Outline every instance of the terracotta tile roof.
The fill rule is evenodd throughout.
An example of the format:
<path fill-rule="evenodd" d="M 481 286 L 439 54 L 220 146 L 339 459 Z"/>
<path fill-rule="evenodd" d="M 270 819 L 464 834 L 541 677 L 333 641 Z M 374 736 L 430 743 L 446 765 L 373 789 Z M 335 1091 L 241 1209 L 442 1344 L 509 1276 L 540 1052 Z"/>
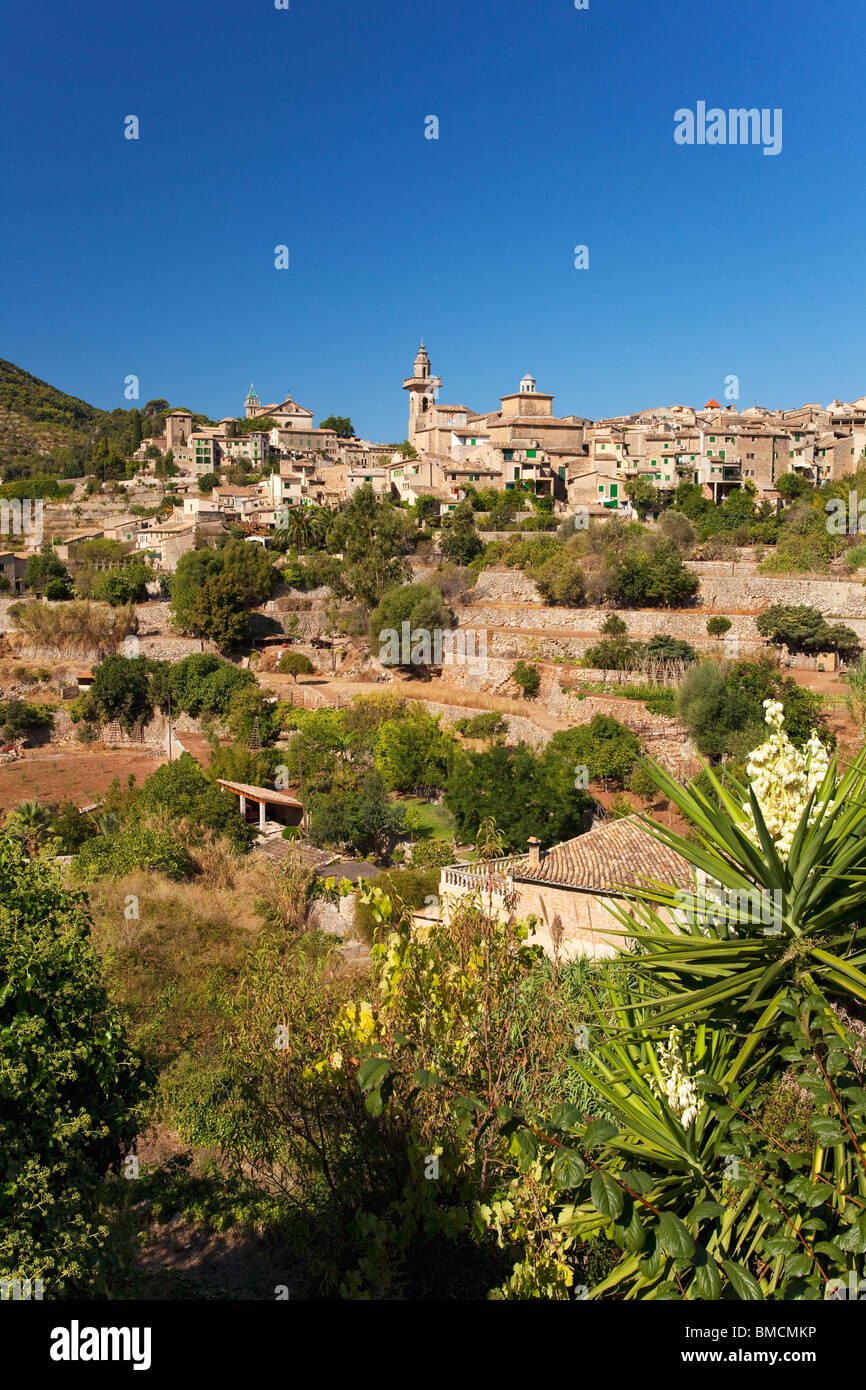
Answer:
<path fill-rule="evenodd" d="M 515 880 L 554 884 L 595 892 L 615 893 L 625 888 L 638 886 L 648 879 L 663 881 L 681 888 L 691 888 L 694 881 L 693 870 L 683 858 L 654 838 L 634 816 L 615 820 L 553 847 L 534 865 L 528 855 L 515 862 L 512 872 Z"/>
<path fill-rule="evenodd" d="M 217 779 L 218 785 L 238 794 L 258 802 L 262 801 L 268 804 L 277 804 L 292 807 L 301 807 L 302 803 L 294 797 L 284 791 L 255 785 L 236 782 L 225 779 Z"/>

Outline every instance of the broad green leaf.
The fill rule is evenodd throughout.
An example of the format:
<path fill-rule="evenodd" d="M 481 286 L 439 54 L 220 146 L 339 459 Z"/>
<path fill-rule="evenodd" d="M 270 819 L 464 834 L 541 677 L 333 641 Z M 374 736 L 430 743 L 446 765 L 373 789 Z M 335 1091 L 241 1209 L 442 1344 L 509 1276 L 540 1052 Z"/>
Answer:
<path fill-rule="evenodd" d="M 590 1186 L 591 1198 L 596 1210 L 604 1216 L 614 1220 L 619 1216 L 623 1208 L 623 1191 L 611 1176 L 602 1170 L 598 1170 L 593 1175 Z"/>

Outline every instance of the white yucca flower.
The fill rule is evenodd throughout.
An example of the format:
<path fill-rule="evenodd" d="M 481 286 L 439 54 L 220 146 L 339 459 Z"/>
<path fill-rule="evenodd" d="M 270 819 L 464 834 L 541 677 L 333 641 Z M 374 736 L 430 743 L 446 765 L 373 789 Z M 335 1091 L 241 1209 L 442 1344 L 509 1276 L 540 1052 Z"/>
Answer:
<path fill-rule="evenodd" d="M 781 856 L 785 858 L 790 850 L 794 835 L 810 796 L 823 782 L 829 763 L 828 753 L 814 729 L 802 751 L 794 746 L 783 729 L 784 715 L 782 702 L 768 699 L 763 702 L 766 722 L 773 731 L 767 741 L 749 755 L 747 774 L 768 830 Z M 743 806 L 755 845 L 759 843 L 750 804 Z M 809 817 L 809 825 L 815 821 L 824 803 L 815 802 Z"/>
<path fill-rule="evenodd" d="M 667 1101 L 669 1107 L 685 1129 L 697 1118 L 700 1108 L 698 1096 L 694 1081 L 687 1072 L 680 1045 L 680 1035 L 676 1027 L 671 1027 L 667 1045 L 662 1045 L 657 1052 L 662 1078 L 661 1084 L 654 1078 L 650 1078 L 650 1086 L 654 1093 Z M 695 1078 L 702 1076 L 704 1072 L 698 1071 Z"/>

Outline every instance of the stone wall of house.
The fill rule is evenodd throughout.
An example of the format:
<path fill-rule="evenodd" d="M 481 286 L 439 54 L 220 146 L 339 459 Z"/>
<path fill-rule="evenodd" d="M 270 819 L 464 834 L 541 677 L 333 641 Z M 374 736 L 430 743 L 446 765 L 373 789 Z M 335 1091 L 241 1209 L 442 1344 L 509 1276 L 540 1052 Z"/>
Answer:
<path fill-rule="evenodd" d="M 539 945 L 551 956 L 555 954 L 554 937 L 558 937 L 558 951 L 561 959 L 568 960 L 583 956 L 595 959 L 608 959 L 630 945 L 625 930 L 609 910 L 609 906 L 624 906 L 624 901 L 544 884 L 500 880 L 501 887 L 490 893 L 481 875 L 464 876 L 457 866 L 442 871 L 439 885 L 440 919 L 448 923 L 456 904 L 464 896 L 479 895 L 486 908 L 497 917 L 511 910 L 521 919 L 535 919 L 528 943 Z"/>

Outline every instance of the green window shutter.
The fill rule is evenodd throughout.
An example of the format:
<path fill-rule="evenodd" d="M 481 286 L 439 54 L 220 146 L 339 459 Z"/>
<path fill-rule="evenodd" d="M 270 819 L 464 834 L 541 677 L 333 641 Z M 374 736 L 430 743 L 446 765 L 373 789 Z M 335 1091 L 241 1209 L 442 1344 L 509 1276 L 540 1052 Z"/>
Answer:
<path fill-rule="evenodd" d="M 618 484 L 612 483 L 610 486 L 610 494 L 611 498 L 616 498 L 618 495 Z"/>

